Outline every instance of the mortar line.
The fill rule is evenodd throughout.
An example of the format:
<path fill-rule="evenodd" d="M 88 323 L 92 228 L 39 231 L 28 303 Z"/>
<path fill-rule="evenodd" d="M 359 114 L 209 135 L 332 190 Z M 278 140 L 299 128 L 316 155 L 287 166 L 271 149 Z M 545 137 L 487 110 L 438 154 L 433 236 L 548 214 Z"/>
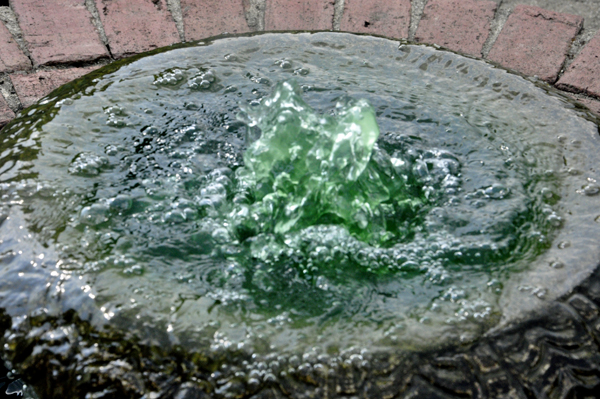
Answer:
<path fill-rule="evenodd" d="M 488 56 L 492 48 L 500 34 L 504 26 L 513 10 L 513 8 L 505 4 L 504 0 L 501 0 L 498 4 L 493 18 L 490 24 L 490 28 L 488 37 L 485 42 L 482 48 L 481 55 L 483 59 L 488 59 Z"/>
<path fill-rule="evenodd" d="M 34 63 L 24 38 L 23 33 L 20 27 L 18 16 L 11 7 L 0 7 L 1 10 L 0 15 L 2 16 L 2 20 L 20 49 L 24 54 L 30 61 L 33 67 Z M 11 18 L 15 22 L 11 24 Z"/>
<path fill-rule="evenodd" d="M 576 52 L 575 45 L 575 41 L 580 37 L 583 32 L 583 24 L 582 24 L 576 34 L 575 38 L 571 43 L 568 50 L 564 60 L 561 65 L 556 78 L 554 82 L 550 83 L 554 86 L 559 80 L 564 73 L 564 72 L 571 63 L 575 56 L 574 52 Z M 570 63 L 569 61 L 570 55 L 572 57 Z"/>
<path fill-rule="evenodd" d="M 334 7 L 334 11 L 332 23 L 332 30 L 335 31 L 340 31 L 341 29 L 341 20 L 343 16 L 345 4 L 345 0 L 335 0 Z"/>
<path fill-rule="evenodd" d="M 167 9 L 171 14 L 176 26 L 181 42 L 185 42 L 185 33 L 183 21 L 183 17 L 182 13 L 180 0 L 166 0 Z"/>
<path fill-rule="evenodd" d="M 94 0 L 85 0 L 85 5 L 87 9 L 90 13 L 92 18 L 91 17 L 92 22 L 96 28 L 101 40 L 107 49 L 111 58 L 115 60 L 115 58 L 111 51 L 107 36 L 104 29 L 100 16 L 99 11 L 97 8 Z"/>
<path fill-rule="evenodd" d="M 419 23 L 423 15 L 425 7 L 429 0 L 411 0 L 410 17 L 409 31 L 408 40 L 414 42 Z"/>
<path fill-rule="evenodd" d="M 557 82 L 563 76 L 566 71 L 589 42 L 596 34 L 600 34 L 600 28 L 596 31 L 589 30 L 582 28 L 575 37 L 570 46 L 566 57 L 560 70 L 558 75 Z"/>
<path fill-rule="evenodd" d="M 244 13 L 246 21 L 248 28 L 252 31 L 265 31 L 265 20 L 266 0 L 245 0 L 244 5 Z"/>
<path fill-rule="evenodd" d="M 23 105 L 20 100 L 17 94 L 11 78 L 9 73 L 4 73 L 0 75 L 0 90 L 8 106 L 16 115 L 19 111 L 23 109 Z"/>

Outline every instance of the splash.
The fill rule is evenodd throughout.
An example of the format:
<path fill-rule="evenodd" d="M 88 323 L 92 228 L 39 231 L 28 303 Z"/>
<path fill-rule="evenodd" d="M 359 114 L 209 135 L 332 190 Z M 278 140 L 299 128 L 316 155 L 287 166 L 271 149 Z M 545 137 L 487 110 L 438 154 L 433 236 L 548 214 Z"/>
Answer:
<path fill-rule="evenodd" d="M 380 133 L 373 108 L 366 100 L 344 97 L 338 101 L 331 115 L 320 115 L 303 100 L 299 86 L 293 81 L 284 81 L 276 85 L 272 93 L 258 104 L 243 106 L 238 118 L 246 123 L 251 133 L 260 133 L 260 137 L 249 146 L 244 155 L 245 166 L 237 170 L 238 193 L 234 201 L 239 204 L 232 215 L 237 233 L 243 235 L 260 232 L 272 232 L 282 234 L 311 226 L 332 224 L 345 226 L 356 238 L 373 243 L 384 243 L 398 236 L 399 232 L 394 231 L 394 222 L 398 221 L 397 209 L 404 207 L 415 209 L 422 203 L 420 197 L 411 197 L 405 180 L 395 172 L 389 157 L 377 148 L 376 143 Z"/>

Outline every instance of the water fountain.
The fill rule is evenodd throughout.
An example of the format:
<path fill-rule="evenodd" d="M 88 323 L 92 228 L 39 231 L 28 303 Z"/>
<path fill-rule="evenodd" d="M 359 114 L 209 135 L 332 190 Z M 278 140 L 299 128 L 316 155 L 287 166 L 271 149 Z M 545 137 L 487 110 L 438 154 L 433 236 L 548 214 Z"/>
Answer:
<path fill-rule="evenodd" d="M 43 368 L 55 370 L 55 382 L 35 375 L 36 387 L 48 397 L 57 384 L 71 387 L 60 393 L 104 392 L 103 397 L 151 394 L 236 397 L 274 391 L 278 395 L 308 391 L 319 397 L 357 393 L 345 386 L 358 377 L 369 397 L 386 396 L 377 385 L 385 368 L 426 358 L 426 354 L 444 348 L 470 345 L 544 311 L 595 271 L 600 255 L 597 245 L 597 125 L 567 101 L 522 78 L 479 61 L 429 47 L 364 36 L 329 33 L 252 35 L 219 39 L 115 63 L 63 87 L 24 112 L 5 129 L 0 165 L 2 202 L 0 307 L 5 309 L 3 328 L 12 327 L 4 348 L 6 358 L 44 373 Z"/>

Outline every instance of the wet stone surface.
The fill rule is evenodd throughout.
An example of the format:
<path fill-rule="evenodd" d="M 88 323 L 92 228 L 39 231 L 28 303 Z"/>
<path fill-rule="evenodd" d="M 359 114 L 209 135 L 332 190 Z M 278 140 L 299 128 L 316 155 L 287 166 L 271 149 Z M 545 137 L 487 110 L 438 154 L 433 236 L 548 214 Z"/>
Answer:
<path fill-rule="evenodd" d="M 62 88 L 29 109 L 6 128 L 2 161 L 0 247 L 3 356 L 44 397 L 407 397 L 532 397 L 578 395 L 597 388 L 598 277 L 590 276 L 598 263 L 597 163 L 598 128 L 567 101 L 485 63 L 420 46 L 344 34 L 256 35 L 224 39 L 110 65 Z"/>

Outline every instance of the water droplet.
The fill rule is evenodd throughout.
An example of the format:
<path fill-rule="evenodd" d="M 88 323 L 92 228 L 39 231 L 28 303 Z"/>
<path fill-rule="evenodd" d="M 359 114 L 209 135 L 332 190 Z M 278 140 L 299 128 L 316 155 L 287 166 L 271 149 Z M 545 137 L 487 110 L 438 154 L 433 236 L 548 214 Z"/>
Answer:
<path fill-rule="evenodd" d="M 593 196 L 598 194 L 599 192 L 600 194 L 600 188 L 598 185 L 590 184 L 583 187 L 583 193 L 588 196 Z"/>
<path fill-rule="evenodd" d="M 552 261 L 549 263 L 550 267 L 551 267 L 555 269 L 560 269 L 564 267 L 564 263 L 560 261 Z"/>

